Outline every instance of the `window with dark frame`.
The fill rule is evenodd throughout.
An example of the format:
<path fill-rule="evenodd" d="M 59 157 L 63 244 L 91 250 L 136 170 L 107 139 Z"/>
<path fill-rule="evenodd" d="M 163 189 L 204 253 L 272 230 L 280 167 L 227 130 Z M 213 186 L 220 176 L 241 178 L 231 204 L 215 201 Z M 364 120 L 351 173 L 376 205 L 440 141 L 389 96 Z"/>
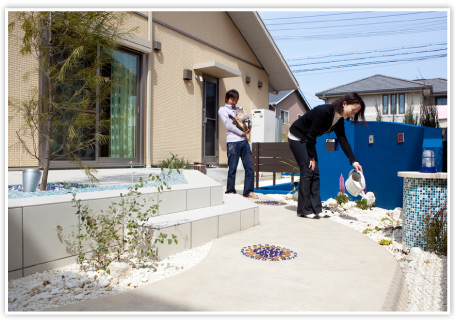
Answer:
<path fill-rule="evenodd" d="M 399 114 L 405 114 L 405 94 L 399 94 Z"/>
<path fill-rule="evenodd" d="M 139 96 L 138 93 L 138 79 L 140 68 L 140 56 L 136 54 L 123 50 L 115 50 L 110 64 L 103 72 L 103 76 L 111 78 L 111 91 L 110 96 L 106 102 L 101 105 L 102 113 L 107 117 L 109 124 L 104 133 L 109 139 L 101 145 L 101 149 L 100 156 L 114 158 L 136 158 L 137 143 L 137 112 Z"/>
<path fill-rule="evenodd" d="M 289 123 L 289 112 L 284 110 L 280 110 L 280 115 L 282 122 L 282 123 L 286 124 Z"/>
<path fill-rule="evenodd" d="M 382 108 L 383 106 L 382 113 L 384 115 L 388 115 L 389 113 L 388 99 L 388 95 L 383 95 L 382 100 Z"/>
<path fill-rule="evenodd" d="M 447 97 L 436 97 L 436 105 L 447 105 Z"/>
<path fill-rule="evenodd" d="M 390 99 L 391 110 L 391 114 L 394 115 L 397 113 L 397 107 L 396 94 L 391 94 Z"/>
<path fill-rule="evenodd" d="M 101 103 L 97 99 L 93 111 L 93 126 L 85 130 L 79 136 L 89 138 L 95 134 L 96 129 L 100 129 L 101 133 L 108 140 L 86 148 L 76 154 L 88 165 L 95 165 L 106 166 L 114 164 L 119 165 L 130 165 L 128 161 L 133 161 L 134 166 L 143 163 L 140 159 L 143 148 L 139 139 L 141 130 L 140 123 L 143 112 L 141 100 L 143 84 L 142 75 L 143 55 L 134 51 L 124 48 L 120 48 L 114 51 L 109 64 L 101 70 L 101 75 L 111 78 L 110 94 Z M 58 88 L 55 95 L 64 98 L 76 92 L 80 85 L 77 81 L 65 84 Z M 54 150 L 60 146 L 64 147 L 64 136 L 57 135 L 53 142 Z M 66 158 L 62 158 L 55 162 L 55 166 L 69 163 Z M 61 119 L 70 114 L 75 114 L 70 110 L 62 110 Z M 66 131 L 62 130 L 61 135 Z"/>

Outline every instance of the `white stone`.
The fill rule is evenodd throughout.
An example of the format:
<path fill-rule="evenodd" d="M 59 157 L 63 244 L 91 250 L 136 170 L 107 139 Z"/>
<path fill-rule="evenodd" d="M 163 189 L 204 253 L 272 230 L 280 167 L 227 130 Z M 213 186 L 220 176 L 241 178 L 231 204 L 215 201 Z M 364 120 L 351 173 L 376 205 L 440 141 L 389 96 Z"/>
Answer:
<path fill-rule="evenodd" d="M 375 196 L 373 192 L 367 192 L 365 195 L 366 201 L 367 199 L 367 204 L 371 206 L 376 200 Z"/>
<path fill-rule="evenodd" d="M 356 207 L 356 203 L 353 201 L 349 201 L 345 203 L 344 202 L 343 207 L 345 210 L 350 209 L 354 207 Z"/>
<path fill-rule="evenodd" d="M 84 298 L 84 294 L 79 294 L 75 296 L 75 299 L 80 300 L 82 300 Z"/>
<path fill-rule="evenodd" d="M 326 206 L 331 207 L 336 207 L 338 204 L 336 200 L 332 198 L 329 198 L 326 202 Z"/>
<path fill-rule="evenodd" d="M 390 216 L 392 216 L 394 220 L 402 219 L 403 217 L 403 213 L 402 208 L 398 207 L 396 208 L 392 211 L 392 215 Z"/>
<path fill-rule="evenodd" d="M 54 288 L 53 290 L 52 288 L 51 294 L 54 295 L 55 295 L 61 292 L 61 289 L 59 288 Z"/>
<path fill-rule="evenodd" d="M 129 264 L 122 262 L 113 262 L 109 264 L 108 268 L 110 271 L 110 275 L 114 278 L 118 279 L 121 278 L 125 278 L 129 276 L 132 270 L 132 268 Z"/>
<path fill-rule="evenodd" d="M 92 280 L 95 280 L 100 277 L 99 273 L 98 273 L 95 271 L 90 271 L 86 273 L 87 278 L 88 278 Z"/>
<path fill-rule="evenodd" d="M 409 255 L 410 255 L 416 258 L 419 258 L 423 255 L 424 251 L 419 247 L 414 247 L 410 249 Z"/>
<path fill-rule="evenodd" d="M 110 281 L 103 277 L 101 278 L 99 278 L 97 282 L 98 284 L 98 286 L 103 287 L 107 287 L 110 283 Z"/>
<path fill-rule="evenodd" d="M 81 287 L 82 285 L 81 281 L 77 280 L 68 280 L 65 282 L 65 286 L 70 289 L 72 288 Z"/>

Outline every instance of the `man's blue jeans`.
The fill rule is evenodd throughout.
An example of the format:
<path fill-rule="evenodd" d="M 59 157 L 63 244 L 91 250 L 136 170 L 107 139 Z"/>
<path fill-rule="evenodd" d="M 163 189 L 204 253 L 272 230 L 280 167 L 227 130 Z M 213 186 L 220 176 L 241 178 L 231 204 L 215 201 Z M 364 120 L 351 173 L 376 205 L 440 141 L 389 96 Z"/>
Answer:
<path fill-rule="evenodd" d="M 253 191 L 254 187 L 254 174 L 252 166 L 251 155 L 251 150 L 248 141 L 240 141 L 238 142 L 231 142 L 227 143 L 228 171 L 227 186 L 226 193 L 236 193 L 235 186 L 235 182 L 237 167 L 239 162 L 239 158 L 241 158 L 245 173 L 243 196 L 247 197 Z"/>

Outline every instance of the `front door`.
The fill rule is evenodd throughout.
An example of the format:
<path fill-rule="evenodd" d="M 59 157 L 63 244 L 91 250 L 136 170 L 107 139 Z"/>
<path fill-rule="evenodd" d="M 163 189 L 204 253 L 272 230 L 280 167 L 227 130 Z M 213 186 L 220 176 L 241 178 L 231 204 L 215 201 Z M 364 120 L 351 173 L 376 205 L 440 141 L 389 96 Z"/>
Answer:
<path fill-rule="evenodd" d="M 218 117 L 218 84 L 217 79 L 204 76 L 203 87 L 203 109 L 202 114 L 203 118 L 202 125 L 202 162 L 206 164 L 218 164 Z"/>

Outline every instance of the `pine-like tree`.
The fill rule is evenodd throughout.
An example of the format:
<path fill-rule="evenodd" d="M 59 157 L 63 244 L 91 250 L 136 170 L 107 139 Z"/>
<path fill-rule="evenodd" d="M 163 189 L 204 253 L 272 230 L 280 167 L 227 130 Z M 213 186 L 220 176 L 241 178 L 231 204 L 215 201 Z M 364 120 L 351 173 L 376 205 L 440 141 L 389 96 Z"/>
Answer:
<path fill-rule="evenodd" d="M 97 181 L 93 169 L 85 165 L 83 158 L 101 144 L 108 140 L 109 118 L 102 115 L 102 110 L 97 108 L 110 94 L 111 79 L 100 72 L 113 59 L 111 54 L 128 32 L 122 32 L 120 28 L 126 14 L 118 11 L 109 12 L 105 11 L 35 11 L 33 12 L 15 12 L 14 20 L 9 24 L 9 37 L 20 37 L 20 54 L 32 56 L 37 62 L 40 83 L 26 102 L 9 101 L 9 107 L 16 110 L 16 116 L 22 119 L 23 127 L 17 131 L 18 139 L 25 151 L 38 160 L 43 172 L 40 190 L 46 190 L 50 161 L 66 159 L 78 164 L 92 180 Z M 20 28 L 23 36 L 18 36 Z"/>

